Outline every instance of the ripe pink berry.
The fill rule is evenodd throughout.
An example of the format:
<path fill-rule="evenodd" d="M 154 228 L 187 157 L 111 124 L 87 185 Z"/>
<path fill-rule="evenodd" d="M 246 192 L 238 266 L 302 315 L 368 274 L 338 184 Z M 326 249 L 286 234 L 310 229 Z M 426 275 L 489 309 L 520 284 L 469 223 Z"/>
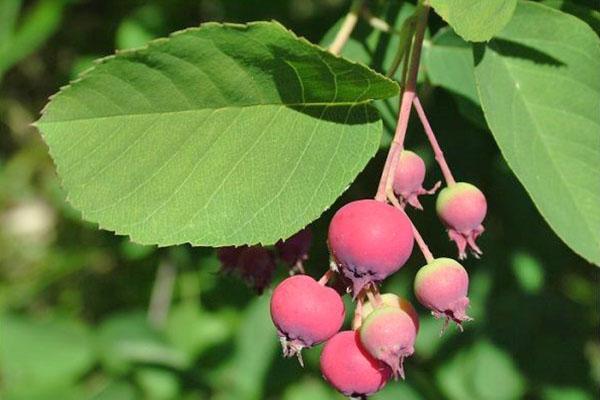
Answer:
<path fill-rule="evenodd" d="M 475 242 L 476 238 L 483 233 L 484 229 L 482 223 L 486 215 L 487 209 L 487 203 L 484 195 L 476 186 L 463 182 L 459 182 L 443 189 L 439 194 L 436 203 L 436 210 L 439 217 L 448 229 L 449 238 L 457 244 L 460 259 L 466 258 L 466 248 L 469 246 L 473 254 L 477 257 L 483 253 Z"/>
<path fill-rule="evenodd" d="M 446 325 L 449 320 L 453 320 L 462 329 L 461 323 L 472 319 L 466 315 L 466 310 L 469 304 L 469 300 L 467 296 L 469 280 L 467 272 L 462 265 L 450 258 L 437 258 L 421 268 L 416 275 L 414 283 L 414 292 L 419 302 L 424 306 L 431 310 L 433 315 L 437 318 L 444 317 Z"/>
<path fill-rule="evenodd" d="M 304 275 L 295 275 L 284 280 L 275 288 L 271 300 L 270 307 L 272 320 L 277 329 L 282 344 L 284 356 L 288 357 L 297 355 L 302 364 L 301 353 L 302 348 L 312 346 L 328 339 L 338 332 L 343 323 L 345 313 L 343 301 L 338 293 L 333 289 L 320 284 L 310 276 Z"/>
<path fill-rule="evenodd" d="M 245 248 L 241 253 L 238 259 L 238 266 L 239 272 L 243 280 L 259 294 L 262 294 L 265 288 L 270 285 L 276 266 L 273 253 L 269 250 L 261 246 L 258 245 Z"/>
<path fill-rule="evenodd" d="M 278 241 L 275 245 L 279 258 L 290 267 L 293 267 L 307 259 L 312 239 L 312 233 L 309 228 L 305 228 L 287 239 Z"/>
<path fill-rule="evenodd" d="M 329 247 L 333 257 L 344 275 L 352 281 L 355 298 L 363 287 L 369 283 L 381 281 L 401 268 L 410 256 L 412 251 L 414 240 L 411 222 L 403 211 L 384 203 L 369 199 L 356 201 L 347 204 L 336 212 L 329 226 L 328 241 Z"/>
<path fill-rule="evenodd" d="M 404 380 L 403 360 L 414 353 L 414 345 L 417 333 L 415 323 L 409 314 L 398 307 L 384 305 L 377 308 L 367 316 L 360 329 L 360 337 L 363 347 L 375 358 L 382 361 L 390 367 L 395 377 L 401 376 Z"/>
<path fill-rule="evenodd" d="M 384 363 L 372 357 L 361 345 L 358 333 L 354 331 L 341 331 L 328 340 L 323 349 L 320 359 L 321 372 L 326 380 L 337 390 L 343 394 L 355 398 L 361 398 L 372 394 L 382 389 L 390 378 L 392 372 Z"/>
<path fill-rule="evenodd" d="M 391 293 L 383 293 L 380 297 L 383 306 L 389 306 L 398 308 L 407 313 L 411 318 L 413 322 L 415 328 L 415 332 L 418 333 L 420 324 L 419 323 L 419 317 L 417 312 L 409 301 L 395 294 Z M 364 322 L 375 309 L 376 307 L 373 306 L 370 301 L 363 304 L 362 313 L 362 322 Z"/>
<path fill-rule="evenodd" d="M 422 210 L 422 206 L 418 199 L 418 195 L 433 194 L 439 187 L 441 182 L 437 182 L 432 189 L 428 190 L 424 189 L 423 186 L 426 170 L 424 161 L 414 152 L 407 150 L 403 150 L 399 158 L 397 168 L 394 175 L 393 188 L 394 192 L 399 198 L 402 204 L 407 203 L 416 208 Z"/>

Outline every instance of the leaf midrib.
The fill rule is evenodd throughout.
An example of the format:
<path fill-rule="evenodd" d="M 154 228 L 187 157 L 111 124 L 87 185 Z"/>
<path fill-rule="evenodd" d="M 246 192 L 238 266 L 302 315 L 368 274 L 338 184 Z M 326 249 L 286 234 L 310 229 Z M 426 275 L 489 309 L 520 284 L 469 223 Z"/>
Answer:
<path fill-rule="evenodd" d="M 238 106 L 214 107 L 210 107 L 186 110 L 182 110 L 158 112 L 151 112 L 124 114 L 119 114 L 104 116 L 80 118 L 66 119 L 51 121 L 44 121 L 44 116 L 38 121 L 32 124 L 37 127 L 42 126 L 47 126 L 53 124 L 60 124 L 72 122 L 91 121 L 132 117 L 155 116 L 162 116 L 201 112 L 204 111 L 219 111 L 231 109 L 239 109 L 264 106 L 269 107 L 302 107 L 306 108 L 313 107 L 353 107 L 363 105 L 370 103 L 373 99 L 368 99 L 363 101 L 353 102 L 338 102 L 334 103 L 322 102 L 300 103 L 266 103 L 242 105 Z"/>

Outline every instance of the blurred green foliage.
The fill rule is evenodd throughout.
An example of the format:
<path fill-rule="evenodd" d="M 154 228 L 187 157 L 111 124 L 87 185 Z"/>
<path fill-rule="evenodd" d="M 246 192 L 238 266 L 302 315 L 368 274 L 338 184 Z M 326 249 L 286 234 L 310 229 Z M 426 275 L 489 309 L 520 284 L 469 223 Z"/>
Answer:
<path fill-rule="evenodd" d="M 183 247 L 161 249 L 139 246 L 81 221 L 77 212 L 67 205 L 43 141 L 29 124 L 35 120 L 47 97 L 91 64 L 93 59 L 119 49 L 140 46 L 149 39 L 208 20 L 239 22 L 274 18 L 316 43 L 349 5 L 341 0 L 282 1 L 186 0 L 120 1 L 0 0 L 0 398 L 9 400 L 82 399 L 98 400 L 169 399 L 342 399 L 323 383 L 318 370 L 319 349 L 306 351 L 304 370 L 293 360 L 282 359 L 268 312 L 268 292 L 259 298 L 235 278 L 221 275 L 213 249 Z M 599 300 L 598 271 L 573 254 L 549 229 L 503 161 L 488 131 L 461 115 L 456 97 L 423 81 L 421 89 L 434 126 L 444 127 L 440 140 L 457 175 L 480 186 L 488 196 L 490 212 L 481 245 L 486 250 L 483 259 L 466 263 L 472 278 L 471 292 L 473 321 L 461 335 L 452 329 L 440 338 L 441 323 L 423 313 L 416 355 L 406 362 L 407 380 L 389 384 L 375 399 L 507 400 L 521 398 L 551 400 L 584 400 L 597 398 L 600 383 Z M 310 274 L 318 277 L 327 267 L 326 228 L 333 211 L 348 200 L 372 195 L 384 159 L 382 151 L 334 206 L 313 226 L 315 240 L 307 267 Z M 455 251 L 432 213 L 411 213 L 436 254 L 451 255 Z M 421 261 L 416 253 L 405 268 L 386 283 L 385 289 L 412 298 L 411 281 Z M 413 123 L 408 135 L 408 145 L 423 154 L 432 168 L 434 163 L 419 128 Z M 430 26 L 432 36 L 444 24 L 435 16 Z M 425 210 L 432 210 L 433 199 L 424 199 Z M 281 267 L 276 281 L 287 275 Z M 435 171 L 428 182 L 441 178 Z"/>

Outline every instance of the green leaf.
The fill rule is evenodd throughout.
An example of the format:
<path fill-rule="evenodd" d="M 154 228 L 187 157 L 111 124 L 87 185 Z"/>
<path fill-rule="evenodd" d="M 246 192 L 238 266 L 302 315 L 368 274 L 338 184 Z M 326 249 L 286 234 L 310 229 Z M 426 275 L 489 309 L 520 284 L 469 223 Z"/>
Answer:
<path fill-rule="evenodd" d="M 569 0 L 543 0 L 539 2 L 553 8 L 559 9 L 564 12 L 574 15 L 589 24 L 596 33 L 600 34 L 600 11 L 594 1 L 596 0 L 581 0 L 577 1 Z"/>
<path fill-rule="evenodd" d="M 31 11 L 24 16 L 23 21 L 10 38 L 2 45 L 0 45 L 0 75 L 20 60 L 36 50 L 40 46 L 58 29 L 62 18 L 62 13 L 66 4 L 66 0 L 40 0 L 35 5 Z"/>
<path fill-rule="evenodd" d="M 72 320 L 57 319 L 40 321 L 13 315 L 6 315 L 0 318 L 0 369 L 3 388 L 9 392 L 19 392 L 26 390 L 31 392 L 45 389 L 53 389 L 73 383 L 91 367 L 95 360 L 95 355 L 88 331 L 79 322 Z"/>
<path fill-rule="evenodd" d="M 525 390 L 525 382 L 513 361 L 507 353 L 496 347 L 487 340 L 482 340 L 469 347 L 463 347 L 453 358 L 441 365 L 436 374 L 438 385 L 447 397 L 452 400 L 507 400 L 521 398 Z"/>
<path fill-rule="evenodd" d="M 600 264 L 600 131 L 600 42 L 590 27 L 574 17 L 535 3 L 523 2 L 519 6 L 512 21 L 498 37 L 486 46 L 477 49 L 475 74 L 482 106 L 489 126 L 508 164 L 527 190 L 540 212 L 562 240 L 575 251 L 591 262 Z"/>
<path fill-rule="evenodd" d="M 180 391 L 180 384 L 177 375 L 170 371 L 157 368 L 143 368 L 136 371 L 135 377 L 138 384 L 142 389 L 145 395 L 144 398 L 148 400 L 171 400 L 181 398 Z"/>
<path fill-rule="evenodd" d="M 185 353 L 189 358 L 193 359 L 204 351 L 225 341 L 231 336 L 233 328 L 230 316 L 225 313 L 210 313 L 203 310 L 194 302 L 186 302 L 175 305 L 170 311 L 165 333 L 170 342 L 178 349 Z"/>
<path fill-rule="evenodd" d="M 442 87 L 452 92 L 455 96 L 460 112 L 474 123 L 483 128 L 487 128 L 480 104 L 475 83 L 473 55 L 471 45 L 462 39 L 449 28 L 442 28 L 424 48 L 423 61 L 426 67 L 427 74 L 432 84 Z"/>
<path fill-rule="evenodd" d="M 517 0 L 430 0 L 430 4 L 435 10 L 460 36 L 466 40 L 475 42 L 488 41 L 495 35 L 501 31 L 510 20 L 517 4 Z"/>
<path fill-rule="evenodd" d="M 584 391 L 583 389 L 575 387 L 554 387 L 550 386 L 543 389 L 542 399 L 545 400 L 592 400 L 592 396 Z"/>
<path fill-rule="evenodd" d="M 217 394 L 213 397 L 217 400 L 235 400 L 240 399 L 251 400 L 264 399 L 264 381 L 267 377 L 267 372 L 275 354 L 279 353 L 280 347 L 275 330 L 269 316 L 269 297 L 263 296 L 252 301 L 245 313 L 245 317 L 238 329 L 238 334 L 235 340 L 235 352 L 232 358 L 221 368 L 215 372 L 215 387 L 217 387 Z"/>
<path fill-rule="evenodd" d="M 114 380 L 116 381 L 110 381 L 97 393 L 89 397 L 89 400 L 136 400 L 140 398 L 136 390 L 135 386 L 125 380 L 121 381 Z"/>
<path fill-rule="evenodd" d="M 287 388 L 283 397 L 283 400 L 302 400 L 306 399 L 317 400 L 330 400 L 332 397 L 332 391 L 323 380 L 304 379 L 303 381 L 295 383 Z"/>
<path fill-rule="evenodd" d="M 398 93 L 398 85 L 365 67 L 334 56 L 296 36 L 277 23 L 260 22 L 243 25 L 209 23 L 151 43 L 147 48 L 124 52 L 100 61 L 96 67 L 55 96 L 45 110 L 38 124 L 49 147 L 72 204 L 82 212 L 85 219 L 99 223 L 102 228 L 131 236 L 133 240 L 145 244 L 172 245 L 182 243 L 216 246 L 259 242 L 270 244 L 291 235 L 319 216 L 349 185 L 377 150 L 381 133 L 381 122 L 368 100 L 393 96 Z"/>
<path fill-rule="evenodd" d="M 5 46 L 12 36 L 17 19 L 22 6 L 22 0 L 2 0 L 0 3 L 0 50 Z"/>
<path fill-rule="evenodd" d="M 189 362 L 185 354 L 171 346 L 167 342 L 160 334 L 149 326 L 145 315 L 141 312 L 131 312 L 129 313 L 115 314 L 109 319 L 103 322 L 99 328 L 98 343 L 102 362 L 108 370 L 121 374 L 127 372 L 137 363 L 149 363 L 176 368 L 185 368 Z"/>

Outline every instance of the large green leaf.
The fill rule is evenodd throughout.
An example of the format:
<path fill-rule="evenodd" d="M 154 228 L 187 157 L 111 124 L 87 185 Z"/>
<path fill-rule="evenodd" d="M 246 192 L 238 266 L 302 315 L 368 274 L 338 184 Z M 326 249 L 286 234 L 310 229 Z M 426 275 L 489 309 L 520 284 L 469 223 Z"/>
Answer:
<path fill-rule="evenodd" d="M 517 4 L 517 0 L 430 0 L 430 4 L 434 7 L 435 11 L 462 37 L 466 40 L 477 42 L 490 40 L 496 34 L 501 31 L 511 18 Z"/>
<path fill-rule="evenodd" d="M 70 201 L 87 219 L 142 243 L 165 245 L 184 243 L 215 246 L 259 242 L 269 244 L 291 235 L 319 216 L 347 188 L 378 148 L 382 123 L 368 100 L 393 96 L 399 91 L 396 84 L 365 67 L 332 55 L 293 34 L 277 23 L 259 22 L 247 25 L 219 24 L 211 23 L 174 34 L 171 38 L 151 42 L 147 48 L 119 53 L 104 60 L 52 99 L 38 124 L 49 146 Z"/>
<path fill-rule="evenodd" d="M 573 15 L 588 23 L 596 33 L 600 33 L 600 10 L 594 0 L 541 0 L 540 3 Z"/>
<path fill-rule="evenodd" d="M 543 216 L 562 239 L 573 249 L 591 262 L 600 263 L 600 42 L 590 27 L 574 17 L 535 3 L 524 2 L 519 5 L 512 21 L 498 37 L 483 48 L 477 48 L 475 72 L 480 98 L 487 121 L 508 164 L 525 187 Z"/>

